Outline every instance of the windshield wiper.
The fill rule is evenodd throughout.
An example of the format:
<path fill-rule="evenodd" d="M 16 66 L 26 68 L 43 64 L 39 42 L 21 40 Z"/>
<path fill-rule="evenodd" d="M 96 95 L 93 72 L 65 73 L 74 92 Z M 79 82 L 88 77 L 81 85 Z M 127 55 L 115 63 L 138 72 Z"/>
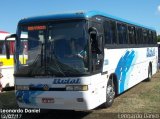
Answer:
<path fill-rule="evenodd" d="M 44 56 L 44 43 L 42 43 L 41 48 L 41 66 L 43 66 L 44 58 L 43 60 Z"/>
<path fill-rule="evenodd" d="M 42 68 L 43 70 L 44 64 L 44 45 L 42 42 L 41 49 L 41 53 L 40 55 L 39 53 L 33 62 L 29 67 L 29 70 L 28 75 L 32 75 L 31 76 L 36 74 L 37 73 L 38 74 L 39 69 Z M 36 73 L 35 74 L 35 72 L 36 72 Z"/>
<path fill-rule="evenodd" d="M 52 59 L 52 60 L 49 65 L 49 67 L 54 67 L 55 65 L 56 63 L 56 66 L 66 75 L 64 76 L 68 75 L 72 75 L 71 76 L 74 74 L 83 74 L 81 72 L 76 69 L 72 68 L 72 67 L 60 62 L 57 58 L 56 58 Z"/>
<path fill-rule="evenodd" d="M 59 62 L 57 56 L 55 55 L 55 52 L 53 51 L 53 55 L 54 55 L 54 62 L 59 72 L 64 76 L 66 76 L 65 73 L 61 70 L 61 68 L 58 62 Z M 51 59 L 51 62 L 53 59 Z M 52 58 L 52 57 L 51 57 Z"/>

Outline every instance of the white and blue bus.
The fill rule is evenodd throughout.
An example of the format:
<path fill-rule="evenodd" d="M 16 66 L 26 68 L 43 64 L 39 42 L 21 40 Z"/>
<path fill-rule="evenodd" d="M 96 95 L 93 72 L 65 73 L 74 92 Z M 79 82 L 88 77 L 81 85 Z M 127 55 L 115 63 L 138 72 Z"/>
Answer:
<path fill-rule="evenodd" d="M 89 12 L 83 12 L 60 14 L 27 18 L 20 20 L 17 29 L 17 33 L 10 36 L 16 38 L 14 59 L 15 63 L 15 72 L 14 72 L 16 92 L 16 97 L 19 107 L 26 108 L 58 109 L 69 110 L 91 110 L 102 104 L 106 107 L 111 106 L 116 95 L 120 94 L 144 80 L 150 81 L 152 76 L 156 73 L 158 60 L 158 49 L 156 43 L 156 32 L 154 29 L 128 21 L 106 14 L 99 12 L 91 11 Z M 7 44 L 7 37 L 6 39 L 6 50 L 9 51 L 9 48 Z M 7 59 L 11 55 L 7 52 Z"/>

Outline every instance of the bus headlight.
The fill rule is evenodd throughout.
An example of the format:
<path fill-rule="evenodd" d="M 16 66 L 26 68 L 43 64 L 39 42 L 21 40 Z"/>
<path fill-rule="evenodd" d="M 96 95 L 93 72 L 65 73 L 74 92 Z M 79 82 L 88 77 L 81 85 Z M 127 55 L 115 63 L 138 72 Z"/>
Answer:
<path fill-rule="evenodd" d="M 17 90 L 29 90 L 29 86 L 25 85 L 16 85 L 15 88 Z"/>
<path fill-rule="evenodd" d="M 66 87 L 66 91 L 87 91 L 88 89 L 88 85 L 67 85 Z"/>
<path fill-rule="evenodd" d="M 69 85 L 67 86 L 66 87 L 66 91 L 73 91 L 74 89 L 74 87 L 70 85 Z"/>

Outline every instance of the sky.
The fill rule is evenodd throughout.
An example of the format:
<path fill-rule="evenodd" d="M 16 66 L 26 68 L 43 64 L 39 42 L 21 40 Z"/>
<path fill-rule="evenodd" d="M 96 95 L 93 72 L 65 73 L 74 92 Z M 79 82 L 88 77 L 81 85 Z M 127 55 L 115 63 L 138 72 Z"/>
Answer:
<path fill-rule="evenodd" d="M 15 33 L 16 31 L 18 21 L 23 18 L 34 16 L 44 15 L 64 12 L 83 11 L 89 11 L 94 10 L 103 12 L 118 17 L 134 22 L 140 24 L 147 26 L 152 27 L 156 30 L 159 35 L 160 33 L 160 0 L 1 0 L 0 3 L 0 30 L 6 31 L 11 33 Z"/>

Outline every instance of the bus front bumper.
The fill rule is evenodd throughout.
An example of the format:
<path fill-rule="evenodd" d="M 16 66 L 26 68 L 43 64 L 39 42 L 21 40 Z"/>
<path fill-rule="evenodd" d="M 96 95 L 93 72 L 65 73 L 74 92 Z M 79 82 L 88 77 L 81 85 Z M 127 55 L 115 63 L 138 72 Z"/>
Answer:
<path fill-rule="evenodd" d="M 16 96 L 17 102 L 19 106 L 19 107 L 24 108 L 33 108 L 50 109 L 54 109 L 71 110 L 89 110 L 93 109 L 99 105 L 99 101 L 97 96 L 93 92 L 87 91 L 51 91 L 16 91 Z"/>

